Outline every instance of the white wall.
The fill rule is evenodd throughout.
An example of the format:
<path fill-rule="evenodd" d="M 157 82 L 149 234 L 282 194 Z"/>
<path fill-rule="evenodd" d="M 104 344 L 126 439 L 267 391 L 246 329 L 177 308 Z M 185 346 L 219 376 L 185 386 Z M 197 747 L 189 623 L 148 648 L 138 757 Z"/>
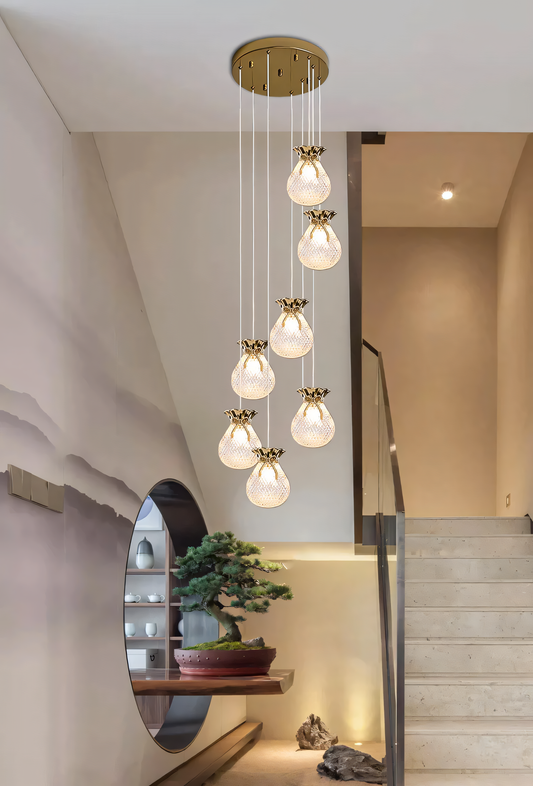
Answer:
<path fill-rule="evenodd" d="M 124 573 L 131 530 L 142 498 L 156 481 L 170 476 L 186 484 L 205 510 L 204 503 L 92 136 L 69 135 L 4 27 L 0 22 L 0 69 L 4 75 L 0 87 L 0 194 L 0 324 L 4 338 L 0 347 L 0 536 L 5 556 L 0 577 L 2 605 L 0 667 L 6 678 L 2 699 L 2 733 L 0 737 L 0 782 L 11 785 L 90 786 L 100 782 L 114 786 L 147 786 L 244 719 L 244 699 L 216 699 L 199 739 L 182 755 L 163 753 L 146 730 L 137 711 L 126 666 L 122 622 Z M 16 464 L 49 480 L 66 484 L 65 514 L 59 515 L 7 495 L 6 463 Z"/>
<path fill-rule="evenodd" d="M 300 404 L 301 362 L 271 356 L 277 382 L 271 398 L 271 444 L 287 449 L 281 463 L 291 481 L 291 498 L 276 510 L 261 510 L 248 502 L 244 489 L 249 472 L 236 472 L 223 466 L 217 456 L 217 445 L 229 422 L 222 411 L 239 405 L 230 385 L 230 375 L 238 360 L 239 314 L 238 134 L 232 133 L 148 133 L 95 135 L 172 393 L 177 405 L 213 526 L 234 531 L 241 537 L 262 541 L 349 542 L 353 540 L 353 504 L 351 438 L 346 166 L 346 134 L 325 134 L 323 162 L 332 180 L 332 194 L 324 207 L 338 211 L 333 223 L 346 251 L 335 268 L 316 274 L 316 384 L 332 390 L 326 401 L 338 427 L 332 443 L 316 452 L 297 446 L 290 434 L 290 423 Z M 289 134 L 272 133 L 271 178 L 271 268 L 270 327 L 281 313 L 274 300 L 290 294 L 290 201 L 285 190 L 290 167 Z M 256 338 L 268 338 L 266 311 L 266 278 L 265 135 L 257 135 L 257 255 Z M 250 133 L 244 137 L 244 331 L 249 338 L 251 318 L 251 246 Z M 266 439 L 265 400 L 251 403 L 260 412 L 253 423 L 262 439 Z M 300 295 L 301 265 L 295 254 L 295 295 Z M 295 245 L 301 234 L 301 218 L 295 221 Z M 307 270 L 306 295 L 310 292 L 311 274 Z M 258 100 L 257 115 L 262 117 L 264 103 Z M 307 360 L 306 384 L 310 384 L 310 364 Z"/>

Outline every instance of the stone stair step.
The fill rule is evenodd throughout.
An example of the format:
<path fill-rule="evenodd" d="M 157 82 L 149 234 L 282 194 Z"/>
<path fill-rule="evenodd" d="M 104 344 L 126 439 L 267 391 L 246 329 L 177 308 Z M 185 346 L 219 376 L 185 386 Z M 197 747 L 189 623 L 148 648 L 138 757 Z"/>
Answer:
<path fill-rule="evenodd" d="M 490 639 L 468 638 L 430 638 L 425 637 L 406 639 L 405 654 L 406 674 L 426 674 L 434 675 L 471 674 L 518 675 L 529 674 L 533 668 L 533 638 L 508 639 L 504 638 Z"/>
<path fill-rule="evenodd" d="M 445 606 L 452 607 L 460 607 L 464 606 L 500 608 L 507 607 L 533 607 L 533 581 L 519 581 L 515 580 L 486 582 L 458 582 L 447 580 L 434 581 L 416 580 L 407 580 L 405 590 L 407 607 Z"/>
<path fill-rule="evenodd" d="M 473 517 L 469 518 L 406 518 L 405 527 L 406 534 L 437 535 L 443 536 L 450 535 L 468 536 L 510 534 L 531 534 L 531 520 L 527 517 L 500 518 L 496 517 Z"/>
<path fill-rule="evenodd" d="M 491 770 L 477 770 L 471 773 L 467 770 L 457 771 L 419 771 L 407 770 L 405 776 L 405 786 L 502 786 L 502 775 L 512 775 L 512 786 L 532 786 L 531 772 L 505 769 L 495 772 Z"/>
<path fill-rule="evenodd" d="M 477 559 L 533 556 L 533 538 L 530 533 L 523 535 L 496 535 L 474 536 L 469 537 L 461 536 L 406 535 L 405 556 L 411 558 L 454 558 Z"/>
<path fill-rule="evenodd" d="M 495 675 L 483 674 L 475 677 L 446 675 L 431 676 L 425 675 L 410 676 L 406 678 L 406 717 L 447 717 L 451 716 L 470 717 L 533 717 L 533 674 L 527 676 L 505 675 L 498 679 Z"/>
<path fill-rule="evenodd" d="M 422 609 L 414 608 L 407 608 L 405 616 L 405 631 L 406 637 L 447 637 L 451 638 L 480 636 L 493 638 L 533 637 L 533 609 L 508 609 L 488 610 L 471 607 L 466 608 L 452 607 L 427 607 Z"/>
<path fill-rule="evenodd" d="M 533 778 L 533 718 L 430 718 L 406 718 L 406 768 L 417 770 L 504 770 L 529 771 Z"/>
<path fill-rule="evenodd" d="M 415 557 L 406 559 L 406 580 L 421 579 L 435 580 L 442 579 L 460 581 L 491 581 L 515 579 L 531 580 L 533 573 L 533 557 L 463 559 L 459 558 L 433 558 Z"/>

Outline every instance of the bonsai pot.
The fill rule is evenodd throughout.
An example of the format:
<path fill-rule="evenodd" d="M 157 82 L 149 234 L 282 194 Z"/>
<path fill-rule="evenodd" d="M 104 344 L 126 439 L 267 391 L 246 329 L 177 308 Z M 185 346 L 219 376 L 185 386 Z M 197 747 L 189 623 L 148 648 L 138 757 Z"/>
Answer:
<path fill-rule="evenodd" d="M 276 648 L 266 648 L 262 649 L 238 650 L 196 650 L 174 649 L 174 657 L 180 668 L 181 673 L 185 676 L 203 676 L 220 677 L 266 675 L 269 671 L 271 665 L 276 656 Z"/>

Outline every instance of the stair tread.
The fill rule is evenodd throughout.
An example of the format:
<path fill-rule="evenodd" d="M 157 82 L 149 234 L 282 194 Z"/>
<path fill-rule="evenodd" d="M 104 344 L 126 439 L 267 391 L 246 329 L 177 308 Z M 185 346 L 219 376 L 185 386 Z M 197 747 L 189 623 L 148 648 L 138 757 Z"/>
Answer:
<path fill-rule="evenodd" d="M 435 560 L 439 559 L 475 560 L 479 561 L 496 559 L 503 560 L 509 560 L 520 559 L 529 562 L 533 561 L 533 555 L 522 557 L 510 557 L 507 553 L 505 556 L 493 557 L 477 557 L 473 556 L 465 557 L 459 557 L 455 556 L 451 557 L 443 557 L 439 554 L 435 554 L 430 557 L 418 557 L 411 554 L 406 554 L 404 559 L 428 559 Z M 528 535 L 529 538 L 533 536 Z"/>
<path fill-rule="evenodd" d="M 441 584 L 478 584 L 518 584 L 533 585 L 533 579 L 527 579 L 523 578 L 519 579 L 480 579 L 476 580 L 468 579 L 443 579 L 431 578 L 413 579 L 405 578 L 406 583 Z"/>
<path fill-rule="evenodd" d="M 460 517 L 448 516 L 430 517 L 406 517 L 405 522 L 430 521 L 466 521 L 477 520 L 501 522 L 508 521 L 520 521 L 522 522 L 530 520 L 528 516 L 517 516 L 513 517 L 509 516 L 504 517 L 486 516 L 464 516 Z"/>
<path fill-rule="evenodd" d="M 495 645 L 509 645 L 509 644 L 533 646 L 533 637 L 485 637 L 459 637 L 455 638 L 451 637 L 412 637 L 406 636 L 405 640 L 407 644 L 446 644 L 461 645 L 465 644 L 480 645 L 494 644 Z"/>
<path fill-rule="evenodd" d="M 494 673 L 466 674 L 418 673 L 406 674 L 405 680 L 405 684 L 416 685 L 519 685 L 533 685 L 533 673 L 529 674 L 508 674 Z"/>
<path fill-rule="evenodd" d="M 508 533 L 498 534 L 454 535 L 446 534 L 406 533 L 405 538 L 412 538 L 443 539 L 459 539 L 468 540 L 492 538 L 496 538 L 501 539 L 505 538 L 524 539 L 533 537 L 531 533 Z"/>
<path fill-rule="evenodd" d="M 418 605 L 405 607 L 406 611 L 410 610 L 414 610 L 418 612 L 482 612 L 505 613 L 524 612 L 529 613 L 533 612 L 533 597 L 532 599 L 532 605 L 524 607 L 512 606 L 452 606 L 422 606 Z"/>
<path fill-rule="evenodd" d="M 424 717 L 418 718 L 410 717 L 405 719 L 405 734 L 416 735 L 516 735 L 520 734 L 533 735 L 533 718 L 506 718 L 502 717 L 494 718 L 474 718 L 454 717 L 450 718 L 430 717 Z"/>

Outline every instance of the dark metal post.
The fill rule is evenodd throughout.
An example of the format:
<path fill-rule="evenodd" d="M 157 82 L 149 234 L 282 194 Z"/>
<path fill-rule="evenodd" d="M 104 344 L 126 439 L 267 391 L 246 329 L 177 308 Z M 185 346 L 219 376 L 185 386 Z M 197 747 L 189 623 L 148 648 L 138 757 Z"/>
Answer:
<path fill-rule="evenodd" d="M 362 341 L 362 231 L 361 170 L 361 132 L 347 132 L 348 222 L 349 250 L 350 339 L 351 349 L 352 436 L 353 468 L 354 524 L 354 544 L 363 544 L 362 508 L 363 499 L 362 492 Z"/>

